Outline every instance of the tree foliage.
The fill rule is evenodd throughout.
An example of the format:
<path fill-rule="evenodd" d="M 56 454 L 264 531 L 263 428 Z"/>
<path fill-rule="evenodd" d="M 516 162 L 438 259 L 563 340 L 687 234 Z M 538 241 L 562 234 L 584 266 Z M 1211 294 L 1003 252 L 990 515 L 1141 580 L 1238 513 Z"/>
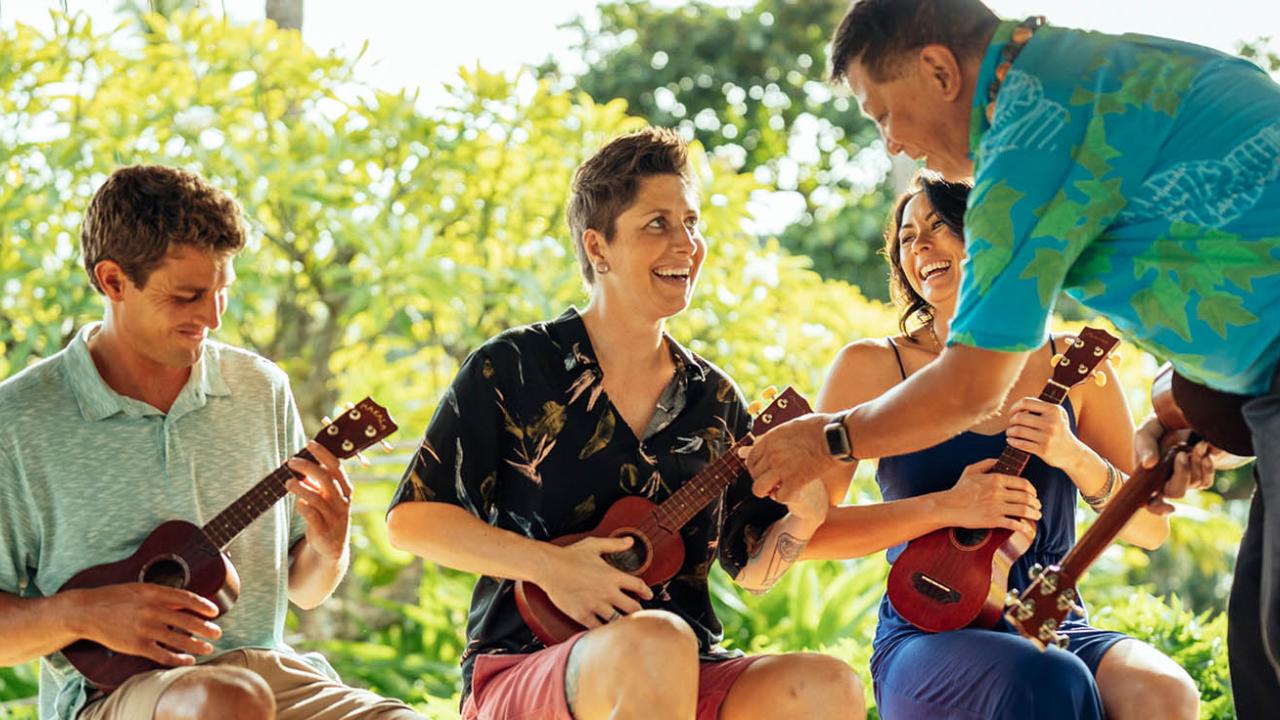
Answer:
<path fill-rule="evenodd" d="M 882 224 L 893 190 L 882 181 L 888 168 L 875 126 L 861 115 L 851 97 L 827 83 L 829 37 L 848 8 L 847 0 L 757 0 L 751 7 L 724 7 L 700 0 L 673 6 L 657 6 L 646 0 L 621 0 L 600 5 L 595 16 L 579 18 L 569 24 L 579 38 L 575 48 L 589 69 L 573 81 L 598 101 L 624 98 L 633 112 L 656 124 L 676 127 L 742 172 L 750 172 L 768 188 L 794 201 L 800 208 L 799 220 L 784 230 L 779 238 L 785 248 L 811 257 L 822 276 L 850 280 L 875 298 L 888 297 L 884 270 L 877 253 Z M 555 74 L 559 69 L 549 63 L 542 72 Z"/>
<path fill-rule="evenodd" d="M 272 24 L 234 25 L 198 12 L 176 11 L 102 31 L 82 16 L 58 17 L 50 35 L 19 25 L 0 36 L 0 259 L 0 379 L 61 348 L 78 328 L 103 312 L 79 265 L 77 238 L 82 209 L 106 176 L 122 163 L 165 163 L 195 169 L 241 200 L 251 232 L 220 339 L 256 349 L 288 370 L 309 428 L 339 400 L 371 394 L 388 405 L 402 425 L 401 452 L 408 453 L 463 358 L 483 340 L 513 325 L 547 318 L 586 298 L 562 218 L 570 176 L 576 164 L 609 137 L 642 124 L 622 100 L 599 101 L 528 73 L 509 78 L 475 68 L 452 81 L 447 105 L 424 112 L 411 94 L 377 91 L 352 82 L 355 59 L 318 54 Z M 893 332 L 896 315 L 845 281 L 823 279 L 804 257 L 742 225 L 750 197 L 771 184 L 709 139 L 694 146 L 710 254 L 692 308 L 670 324 L 671 332 L 733 375 L 750 396 L 769 384 L 791 384 L 812 397 L 831 358 L 846 341 Z M 345 677 L 447 716 L 457 708 L 457 668 L 472 577 L 423 564 L 389 548 L 382 515 L 407 456 L 402 454 L 353 473 L 359 481 L 352 571 L 321 625 L 290 617 L 291 642 L 330 654 Z M 767 596 L 750 597 L 716 574 L 712 590 L 731 644 L 756 652 L 823 648 L 851 661 L 864 674 L 885 565 L 881 557 L 800 566 Z M 1202 493 L 1206 521 L 1177 526 L 1163 569 L 1175 582 L 1218 588 L 1240 525 Z M 1221 619 L 1196 615 L 1196 633 L 1180 633 L 1191 611 L 1151 599 L 1136 616 L 1133 603 L 1119 603 L 1110 618 L 1146 635 L 1210 668 L 1223 660 Z M 1142 552 L 1111 551 L 1090 581 L 1095 608 L 1131 595 L 1130 584 L 1150 580 Z M 1120 366 L 1140 415 L 1154 362 L 1136 351 Z M 31 696 L 35 677 L 31 666 L 0 670 L 0 702 Z M 1210 669 L 1196 675 L 1207 699 L 1225 698 L 1225 675 Z M 854 484 L 851 501 L 875 501 L 874 482 L 865 470 Z M 33 707 L 0 705 L 0 715 L 31 716 Z M 1204 611 L 1192 588 L 1164 585 L 1155 591 L 1177 590 Z M 881 208 L 859 210 L 863 222 L 878 226 Z"/>

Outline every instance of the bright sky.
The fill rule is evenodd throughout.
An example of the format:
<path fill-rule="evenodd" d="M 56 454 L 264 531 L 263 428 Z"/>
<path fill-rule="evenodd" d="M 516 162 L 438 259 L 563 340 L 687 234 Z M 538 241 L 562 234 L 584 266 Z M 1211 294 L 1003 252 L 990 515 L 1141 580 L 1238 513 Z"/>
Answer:
<path fill-rule="evenodd" d="M 326 0 L 304 0 L 304 37 L 316 49 L 340 48 L 355 53 L 366 40 L 370 44 L 358 76 L 366 82 L 382 88 L 420 87 L 426 102 L 440 96 L 440 87 L 462 65 L 480 61 L 487 69 L 513 71 L 524 63 L 538 63 L 550 54 L 564 54 L 574 36 L 555 27 L 578 14 L 590 14 L 596 0 Z M 1233 52 L 1239 41 L 1269 34 L 1280 40 L 1280 2 L 1274 0 L 1085 0 L 988 0 L 988 4 L 1003 17 L 1045 14 L 1051 23 L 1114 32 L 1138 32 L 1181 39 Z M 0 0 L 0 26 L 11 26 L 16 20 L 49 28 L 48 9 L 59 8 L 88 12 L 104 26 L 110 26 L 120 0 Z M 203 0 L 212 11 L 243 21 L 262 17 L 265 0 Z M 721 4 L 750 5 L 750 0 L 720 0 Z M 657 0 L 660 5 L 679 5 L 675 0 Z"/>

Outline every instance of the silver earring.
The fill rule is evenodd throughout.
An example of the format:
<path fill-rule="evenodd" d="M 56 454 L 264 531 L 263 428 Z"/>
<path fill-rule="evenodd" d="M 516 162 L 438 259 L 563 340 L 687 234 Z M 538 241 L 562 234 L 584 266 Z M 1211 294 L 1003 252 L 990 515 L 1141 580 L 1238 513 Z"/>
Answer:
<path fill-rule="evenodd" d="M 595 272 L 598 274 L 607 274 L 610 270 L 610 266 L 606 263 L 601 263 L 595 266 Z"/>

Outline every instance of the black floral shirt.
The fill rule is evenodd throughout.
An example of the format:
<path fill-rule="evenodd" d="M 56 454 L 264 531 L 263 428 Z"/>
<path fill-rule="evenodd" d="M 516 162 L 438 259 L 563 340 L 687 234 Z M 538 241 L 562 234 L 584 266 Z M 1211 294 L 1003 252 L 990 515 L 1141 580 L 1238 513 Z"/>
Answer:
<path fill-rule="evenodd" d="M 602 374 L 580 315 L 572 307 L 556 320 L 508 330 L 484 344 L 466 360 L 433 416 L 421 445 L 392 502 L 423 501 L 454 503 L 492 525 L 541 541 L 593 529 L 614 502 L 627 495 L 641 495 L 660 503 L 747 432 L 751 420 L 735 383 L 718 368 L 667 338 L 677 369 L 641 439 L 635 437 L 603 392 Z M 736 655 L 719 648 L 723 628 L 713 612 L 707 585 L 708 570 L 714 557 L 734 577 L 747 561 L 748 552 L 769 525 L 786 514 L 783 505 L 751 495 L 749 478 L 745 473 L 716 501 L 698 513 L 682 530 L 686 551 L 684 566 L 643 605 L 670 611 L 685 619 L 697 634 L 703 659 L 722 659 Z M 543 648 L 521 619 L 514 601 L 512 581 L 484 576 L 475 585 L 467 629 L 468 644 L 463 658 L 464 698 L 469 691 L 472 664 L 477 653 L 525 653 Z"/>

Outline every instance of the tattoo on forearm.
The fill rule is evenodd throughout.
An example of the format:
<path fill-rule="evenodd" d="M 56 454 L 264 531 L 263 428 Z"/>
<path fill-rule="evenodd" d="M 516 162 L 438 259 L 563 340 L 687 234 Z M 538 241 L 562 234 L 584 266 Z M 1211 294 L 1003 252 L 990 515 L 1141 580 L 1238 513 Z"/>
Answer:
<path fill-rule="evenodd" d="M 786 532 L 781 532 L 774 547 L 773 553 L 769 561 L 762 583 L 767 587 L 773 585 L 799 557 L 801 553 L 807 545 L 808 540 L 798 538 Z"/>

